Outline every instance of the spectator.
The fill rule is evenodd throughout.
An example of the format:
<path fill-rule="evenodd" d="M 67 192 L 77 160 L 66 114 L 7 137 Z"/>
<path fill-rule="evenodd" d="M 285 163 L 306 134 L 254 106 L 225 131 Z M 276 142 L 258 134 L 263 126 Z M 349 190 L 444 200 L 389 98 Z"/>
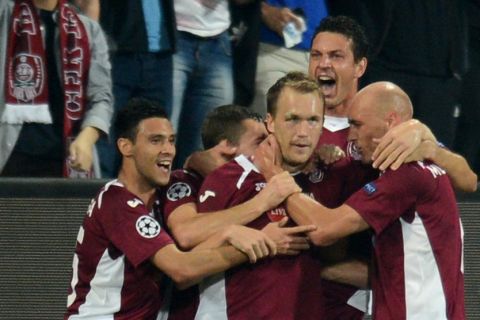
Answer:
<path fill-rule="evenodd" d="M 161 224 L 153 218 L 159 208 L 157 188 L 166 185 L 170 177 L 170 171 L 175 153 L 175 137 L 171 123 L 167 119 L 164 111 L 155 104 L 143 99 L 137 99 L 132 101 L 118 113 L 115 124 L 119 136 L 117 145 L 122 156 L 122 164 L 118 178 L 106 184 L 91 203 L 77 238 L 77 244 L 73 262 L 72 286 L 69 294 L 65 319 L 100 318 L 145 319 L 156 319 L 162 305 L 163 295 L 159 288 L 161 284 L 153 271 L 157 268 L 170 277 L 181 287 L 186 287 L 194 283 L 204 276 L 222 271 L 247 260 L 247 256 L 230 246 L 225 246 L 215 249 L 207 249 L 223 243 L 225 239 L 222 234 L 213 236 L 190 252 L 182 252 L 175 245 Z M 260 232 L 251 233 L 246 237 L 249 249 L 245 249 L 253 261 L 276 253 L 276 244 Z"/>
<path fill-rule="evenodd" d="M 268 0 L 262 2 L 261 7 L 262 23 L 260 32 L 260 42 L 257 62 L 255 86 L 256 90 L 252 108 L 261 115 L 266 115 L 266 94 L 268 89 L 280 78 L 291 71 L 302 70 L 308 70 L 309 51 L 315 28 L 323 18 L 327 16 L 327 6 L 324 0 Z M 299 21 L 300 17 L 304 20 L 306 29 L 301 38 L 301 42 L 292 47 L 286 47 L 283 32 L 285 26 L 289 23 L 293 23 L 300 30 L 303 23 Z"/>
<path fill-rule="evenodd" d="M 232 51 L 228 29 L 231 23 L 228 0 L 210 1 L 178 0 L 174 3 L 177 26 L 177 50 L 173 58 L 173 107 L 171 120 L 178 135 L 178 152 L 174 167 L 181 167 L 187 157 L 193 152 L 201 148 L 200 128 L 205 115 L 215 106 L 231 104 L 234 98 L 232 62 Z M 235 0 L 240 4 L 241 0 Z"/>
<path fill-rule="evenodd" d="M 94 144 L 102 133 L 108 133 L 112 111 L 112 101 L 110 75 L 110 66 L 106 42 L 100 27 L 93 21 L 77 13 L 63 0 L 34 1 L 26 0 L 13 2 L 2 1 L 0 5 L 0 63 L 7 66 L 0 74 L 0 150 L 0 168 L 3 176 L 37 176 L 41 177 L 82 176 L 91 176 L 92 164 L 94 160 Z M 66 28 L 58 28 L 63 24 Z M 25 48 L 25 43 L 31 44 Z"/>
<path fill-rule="evenodd" d="M 115 99 L 114 109 L 116 114 L 124 106 L 131 97 L 142 97 L 159 102 L 165 109 L 168 115 L 171 115 L 173 69 L 172 68 L 172 54 L 175 48 L 175 19 L 172 0 L 144 0 L 140 1 L 132 0 L 76 0 L 82 9 L 93 13 L 100 22 L 108 37 L 112 63 L 112 70 L 113 92 Z M 116 151 L 115 138 L 110 140 L 102 139 L 96 144 L 101 154 L 100 160 L 102 176 L 112 178 L 116 176 L 119 167 L 120 157 Z M 116 137 L 113 131 L 111 136 Z"/>

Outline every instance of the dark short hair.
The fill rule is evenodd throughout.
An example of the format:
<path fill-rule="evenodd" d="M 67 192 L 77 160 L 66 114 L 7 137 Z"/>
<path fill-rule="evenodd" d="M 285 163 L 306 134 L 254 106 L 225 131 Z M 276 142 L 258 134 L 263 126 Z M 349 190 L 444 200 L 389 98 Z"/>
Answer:
<path fill-rule="evenodd" d="M 281 93 L 285 87 L 293 88 L 292 89 L 301 93 L 317 93 L 322 101 L 324 101 L 324 97 L 320 90 L 318 83 L 310 78 L 305 74 L 301 72 L 289 72 L 284 76 L 276 81 L 276 83 L 271 87 L 269 89 L 267 93 L 267 111 L 270 115 L 275 116 L 277 111 L 277 107 L 278 99 Z"/>
<path fill-rule="evenodd" d="M 241 136 L 245 133 L 246 129 L 243 125 L 242 121 L 250 119 L 261 122 L 262 118 L 260 115 L 248 109 L 248 108 L 236 105 L 224 105 L 214 109 L 208 114 L 203 122 L 201 132 L 202 140 L 204 148 L 207 149 L 213 147 L 225 139 L 230 143 L 237 145 Z"/>
<path fill-rule="evenodd" d="M 120 138 L 126 138 L 134 142 L 135 142 L 136 136 L 138 132 L 138 125 L 143 120 L 151 118 L 164 118 L 168 120 L 166 113 L 162 107 L 157 102 L 142 98 L 132 98 L 125 106 L 125 107 L 118 112 L 114 122 L 115 135 Z"/>
<path fill-rule="evenodd" d="M 341 16 L 328 16 L 321 21 L 319 25 L 316 29 L 313 36 L 312 41 L 312 45 L 315 38 L 319 33 L 324 32 L 329 32 L 336 33 L 340 34 L 344 36 L 352 42 L 352 50 L 355 62 L 367 57 L 369 48 L 368 38 L 366 36 L 364 28 L 353 19 L 349 17 L 339 15 Z"/>

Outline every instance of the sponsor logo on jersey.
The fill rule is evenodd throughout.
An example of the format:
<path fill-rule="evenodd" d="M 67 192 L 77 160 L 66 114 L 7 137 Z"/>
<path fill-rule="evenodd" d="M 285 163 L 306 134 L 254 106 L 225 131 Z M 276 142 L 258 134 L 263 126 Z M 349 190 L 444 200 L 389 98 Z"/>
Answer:
<path fill-rule="evenodd" d="M 309 180 L 313 183 L 317 183 L 322 181 L 324 177 L 324 173 L 323 170 L 319 169 L 315 169 L 317 170 L 313 172 L 309 175 Z"/>
<path fill-rule="evenodd" d="M 187 197 L 191 195 L 191 189 L 189 185 L 185 183 L 181 182 L 177 182 L 170 186 L 167 192 L 167 196 L 168 200 L 173 201 L 177 201 L 183 198 Z"/>
<path fill-rule="evenodd" d="M 208 190 L 207 190 L 203 193 L 205 194 L 200 195 L 199 199 L 200 203 L 202 203 L 206 201 L 209 197 L 214 197 L 216 196 L 215 192 Z"/>
<path fill-rule="evenodd" d="M 145 215 L 140 217 L 139 217 L 136 222 L 136 229 L 137 231 L 142 237 L 147 238 L 153 238 L 155 237 L 160 233 L 161 229 L 160 225 L 156 220 L 149 216 Z"/>
<path fill-rule="evenodd" d="M 277 222 L 287 216 L 287 213 L 285 208 L 283 207 L 278 207 L 267 211 L 267 215 L 271 222 Z"/>
<path fill-rule="evenodd" d="M 139 205 L 143 203 L 142 201 L 136 198 L 133 199 L 128 201 L 127 200 L 127 204 L 132 208 L 136 208 Z"/>
<path fill-rule="evenodd" d="M 369 182 L 371 183 L 366 184 L 363 188 L 365 192 L 369 195 L 371 195 L 377 191 L 377 188 L 375 183 L 373 182 Z"/>

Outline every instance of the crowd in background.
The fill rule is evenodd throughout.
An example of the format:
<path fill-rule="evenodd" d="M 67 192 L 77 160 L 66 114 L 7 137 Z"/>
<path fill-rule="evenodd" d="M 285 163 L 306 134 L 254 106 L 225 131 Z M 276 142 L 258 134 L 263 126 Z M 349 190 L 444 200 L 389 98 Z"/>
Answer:
<path fill-rule="evenodd" d="M 476 171 L 480 171 L 480 144 L 475 126 L 480 117 L 480 90 L 479 71 L 480 26 L 476 18 L 480 10 L 480 4 L 476 0 L 454 1 L 335 1 L 269 0 L 203 1 L 181 0 L 173 1 L 152 0 L 134 1 L 76 0 L 71 2 L 83 13 L 99 23 L 105 34 L 105 38 L 94 22 L 79 15 L 85 21 L 90 50 L 81 79 L 84 92 L 81 101 L 82 123 L 73 124 L 71 134 L 67 129 L 69 116 L 61 110 L 69 98 L 64 88 L 69 75 L 59 75 L 62 67 L 57 49 L 66 43 L 55 39 L 55 21 L 47 11 L 55 11 L 57 2 L 62 4 L 67 1 L 37 1 L 54 7 L 41 9 L 39 17 L 45 37 L 45 84 L 42 89 L 45 101 L 36 103 L 50 108 L 52 122 L 26 117 L 7 117 L 8 110 L 20 110 L 21 100 L 14 109 L 7 93 L 9 69 L 2 70 L 0 85 L 5 91 L 0 94 L 2 118 L 0 127 L 2 155 L 0 164 L 3 176 L 92 176 L 110 178 L 116 175 L 120 164 L 115 144 L 115 132 L 108 129 L 110 120 L 132 97 L 143 97 L 157 101 L 165 108 L 177 134 L 177 154 L 175 167 L 182 167 L 185 160 L 193 151 L 201 149 L 200 128 L 205 115 L 213 108 L 232 103 L 251 108 L 262 115 L 266 113 L 266 90 L 280 77 L 293 70 L 307 71 L 313 32 L 321 20 L 328 15 L 346 15 L 354 18 L 365 28 L 370 44 L 368 68 L 360 83 L 361 87 L 379 80 L 390 80 L 403 88 L 412 99 L 415 110 L 414 117 L 428 125 L 443 144 L 465 156 Z M 12 0 L 2 4 L 2 62 L 10 63 L 14 39 L 10 24 Z M 37 173 L 25 170 L 33 164 L 39 167 Z M 288 34 L 287 26 L 293 26 L 294 34 Z M 94 142 L 98 152 L 91 150 Z"/>

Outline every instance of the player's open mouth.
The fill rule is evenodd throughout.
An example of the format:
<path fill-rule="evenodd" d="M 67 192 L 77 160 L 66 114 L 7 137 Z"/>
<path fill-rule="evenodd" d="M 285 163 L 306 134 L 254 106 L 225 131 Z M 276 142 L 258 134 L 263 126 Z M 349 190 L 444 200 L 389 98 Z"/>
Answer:
<path fill-rule="evenodd" d="M 330 76 L 321 75 L 323 76 L 317 76 L 317 81 L 322 91 L 325 96 L 332 96 L 336 88 L 336 79 Z"/>
<path fill-rule="evenodd" d="M 170 171 L 171 165 L 171 161 L 169 160 L 161 160 L 157 162 L 157 166 L 161 169 L 165 171 Z"/>

